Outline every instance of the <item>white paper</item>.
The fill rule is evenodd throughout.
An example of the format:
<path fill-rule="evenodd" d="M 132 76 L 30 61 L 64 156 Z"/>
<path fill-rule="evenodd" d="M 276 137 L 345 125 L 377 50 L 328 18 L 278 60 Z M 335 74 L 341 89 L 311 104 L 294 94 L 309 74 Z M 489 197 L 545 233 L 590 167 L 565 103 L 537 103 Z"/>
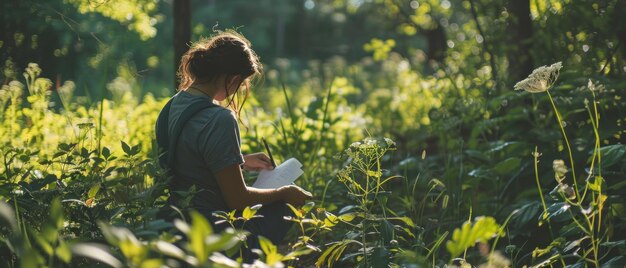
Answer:
<path fill-rule="evenodd" d="M 252 186 L 256 188 L 271 189 L 279 188 L 280 187 L 291 184 L 300 176 L 304 173 L 302 169 L 302 164 L 298 160 L 294 158 L 290 158 L 274 169 L 272 170 L 262 170 L 259 174 L 256 181 Z"/>

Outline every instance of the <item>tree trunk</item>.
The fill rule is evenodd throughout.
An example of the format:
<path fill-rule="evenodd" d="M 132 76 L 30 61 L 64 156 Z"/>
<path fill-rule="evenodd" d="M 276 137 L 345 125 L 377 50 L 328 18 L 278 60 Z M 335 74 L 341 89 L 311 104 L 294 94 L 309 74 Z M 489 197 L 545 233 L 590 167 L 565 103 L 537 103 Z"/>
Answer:
<path fill-rule="evenodd" d="M 428 45 L 428 52 L 427 54 L 429 59 L 437 62 L 438 63 L 443 63 L 445 59 L 447 47 L 446 39 L 446 35 L 443 27 L 437 21 L 437 27 L 431 30 L 424 31 L 424 35 L 426 36 Z"/>
<path fill-rule="evenodd" d="M 509 27 L 508 31 L 510 38 L 509 44 L 514 46 L 508 53 L 509 70 L 508 70 L 510 81 L 520 81 L 533 71 L 533 62 L 530 51 L 531 47 L 532 29 L 532 25 L 530 9 L 530 0 L 510 0 L 508 6 L 513 19 Z"/>
<path fill-rule="evenodd" d="M 173 7 L 174 27 L 174 70 L 177 71 L 179 66 L 181 57 L 189 48 L 188 44 L 191 40 L 191 6 L 190 0 L 173 0 L 174 8 Z M 175 77 L 174 82 L 175 88 L 178 88 L 178 77 Z"/>

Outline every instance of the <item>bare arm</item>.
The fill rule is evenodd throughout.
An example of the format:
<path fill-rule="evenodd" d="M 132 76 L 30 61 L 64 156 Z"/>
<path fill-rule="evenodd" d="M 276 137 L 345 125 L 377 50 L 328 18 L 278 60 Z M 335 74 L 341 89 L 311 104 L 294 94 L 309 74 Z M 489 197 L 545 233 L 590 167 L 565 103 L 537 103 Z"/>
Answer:
<path fill-rule="evenodd" d="M 293 205 L 302 205 L 304 201 L 312 197 L 311 193 L 305 191 L 299 187 L 294 185 L 284 186 L 277 189 L 260 189 L 246 186 L 242 175 L 240 166 L 236 164 L 225 168 L 215 174 L 217 179 L 218 184 L 222 192 L 227 205 L 232 209 L 242 209 L 248 206 L 259 204 L 265 204 L 278 201 L 284 201 Z"/>

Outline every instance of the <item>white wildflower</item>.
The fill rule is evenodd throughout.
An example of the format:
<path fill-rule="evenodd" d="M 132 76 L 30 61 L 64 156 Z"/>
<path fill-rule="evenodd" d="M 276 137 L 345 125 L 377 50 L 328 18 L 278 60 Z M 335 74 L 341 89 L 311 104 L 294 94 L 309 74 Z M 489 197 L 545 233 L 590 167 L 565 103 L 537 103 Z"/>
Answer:
<path fill-rule="evenodd" d="M 594 92 L 598 92 L 603 91 L 605 87 L 602 84 L 598 83 L 593 83 L 591 79 L 589 79 L 588 82 L 587 87 L 590 91 Z"/>
<path fill-rule="evenodd" d="M 351 144 L 350 147 L 357 148 L 359 148 L 360 147 L 362 143 L 360 142 L 355 142 Z"/>
<path fill-rule="evenodd" d="M 531 93 L 535 93 L 544 92 L 551 88 L 554 83 L 557 79 L 559 75 L 562 64 L 560 61 L 549 66 L 542 66 L 536 69 L 525 79 L 515 84 L 514 89 L 517 90 L 524 90 Z"/>
<path fill-rule="evenodd" d="M 395 146 L 397 144 L 394 141 L 389 138 L 387 138 L 385 137 L 384 139 L 388 146 L 391 147 Z"/>
<path fill-rule="evenodd" d="M 107 84 L 107 88 L 112 94 L 114 98 L 118 100 L 122 98 L 127 92 L 132 92 L 132 82 L 127 79 L 123 77 L 116 77 L 114 80 Z"/>
<path fill-rule="evenodd" d="M 5 102 L 9 100 L 10 99 L 9 86 L 5 85 L 3 85 L 0 89 L 0 102 Z"/>
<path fill-rule="evenodd" d="M 63 85 L 59 87 L 57 91 L 61 101 L 65 108 L 69 107 L 71 99 L 72 99 L 75 88 L 75 83 L 71 81 L 65 81 Z"/>
<path fill-rule="evenodd" d="M 590 91 L 595 91 L 596 89 L 595 90 L 595 85 L 593 83 L 591 79 L 589 79 L 588 82 L 587 86 Z"/>
<path fill-rule="evenodd" d="M 8 89 L 11 96 L 15 98 L 21 96 L 23 92 L 23 89 L 24 85 L 18 81 L 14 80 L 10 82 L 9 83 L 9 87 Z"/>
<path fill-rule="evenodd" d="M 62 86 L 58 88 L 58 93 L 63 96 L 71 98 L 75 89 L 75 83 L 72 81 L 65 81 Z"/>
<path fill-rule="evenodd" d="M 542 156 L 542 154 L 535 150 L 534 152 L 531 152 L 531 154 L 534 158 L 538 158 Z"/>
<path fill-rule="evenodd" d="M 34 83 L 34 85 L 31 85 L 31 88 L 28 88 L 32 91 L 31 94 L 36 95 L 49 95 L 50 93 L 49 91 L 53 84 L 52 81 L 46 78 L 37 78 Z"/>
<path fill-rule="evenodd" d="M 370 138 L 366 138 L 364 141 L 364 144 L 369 147 L 369 146 L 373 146 L 377 144 L 377 141 L 374 139 Z"/>
<path fill-rule="evenodd" d="M 41 73 L 41 68 L 35 63 L 29 63 L 23 74 L 23 76 L 27 79 L 34 79 L 38 77 Z"/>

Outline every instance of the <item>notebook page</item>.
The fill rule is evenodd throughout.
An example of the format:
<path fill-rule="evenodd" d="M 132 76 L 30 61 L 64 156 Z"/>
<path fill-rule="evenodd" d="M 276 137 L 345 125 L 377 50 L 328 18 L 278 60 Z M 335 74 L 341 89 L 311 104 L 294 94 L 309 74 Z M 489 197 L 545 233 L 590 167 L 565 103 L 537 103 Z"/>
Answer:
<path fill-rule="evenodd" d="M 294 158 L 290 158 L 277 167 L 273 170 L 262 170 L 259 174 L 256 181 L 252 186 L 256 188 L 272 189 L 291 184 L 300 176 L 305 172 L 301 169 L 302 165 L 298 160 Z"/>

